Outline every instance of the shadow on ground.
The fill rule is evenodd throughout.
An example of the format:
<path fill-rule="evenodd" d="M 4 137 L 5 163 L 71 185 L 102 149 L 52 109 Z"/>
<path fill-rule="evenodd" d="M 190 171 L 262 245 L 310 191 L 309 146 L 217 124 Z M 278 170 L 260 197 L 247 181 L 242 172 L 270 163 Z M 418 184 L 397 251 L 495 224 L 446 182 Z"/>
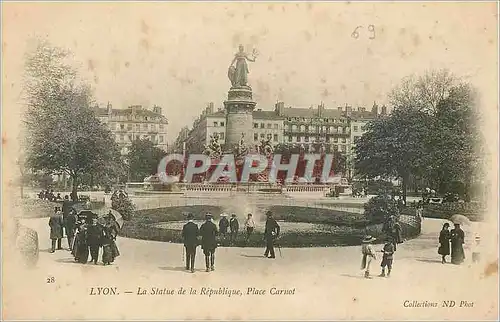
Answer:
<path fill-rule="evenodd" d="M 171 271 L 178 272 L 182 272 L 191 274 L 191 272 L 185 269 L 187 268 L 183 267 L 159 267 L 160 270 Z M 206 270 L 199 269 L 195 269 L 195 272 L 203 272 Z"/>

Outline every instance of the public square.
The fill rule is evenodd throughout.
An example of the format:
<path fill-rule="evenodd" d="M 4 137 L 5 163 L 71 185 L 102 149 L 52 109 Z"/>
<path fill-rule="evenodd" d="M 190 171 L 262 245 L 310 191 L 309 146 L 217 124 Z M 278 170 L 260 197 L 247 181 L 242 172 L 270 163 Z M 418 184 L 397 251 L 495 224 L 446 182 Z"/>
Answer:
<path fill-rule="evenodd" d="M 130 319 L 145 317 L 177 319 L 238 319 L 238 314 L 248 319 L 266 317 L 293 319 L 350 319 L 355 312 L 356 319 L 405 319 L 410 314 L 418 314 L 420 319 L 428 319 L 445 314 L 450 319 L 465 319 L 494 317 L 496 313 L 496 267 L 491 267 L 487 255 L 479 265 L 471 262 L 466 241 L 466 261 L 463 265 L 441 264 L 437 249 L 437 236 L 444 220 L 424 218 L 421 235 L 398 246 L 393 273 L 390 278 L 375 277 L 379 274 L 379 259 L 372 264 L 372 279 L 366 281 L 360 269 L 361 247 L 281 248 L 282 257 L 272 260 L 262 257 L 263 248 L 218 248 L 216 254 L 216 271 L 208 273 L 204 272 L 202 251 L 198 248 L 195 274 L 189 274 L 184 270 L 183 247 L 179 244 L 137 240 L 119 237 L 117 243 L 122 254 L 112 266 L 77 264 L 66 249 L 49 254 L 49 232 L 46 218 L 38 219 L 24 219 L 22 223 L 38 231 L 41 251 L 37 268 L 21 272 L 20 266 L 5 265 L 6 274 L 10 268 L 15 270 L 16 279 L 4 279 L 4 286 L 10 290 L 4 297 L 6 317 L 20 319 L 56 319 L 61 316 L 61 306 L 65 311 L 65 317 L 79 319 L 120 319 L 123 315 Z M 144 289 L 159 288 L 226 287 L 244 291 L 249 287 L 260 289 L 295 289 L 294 295 L 261 296 L 257 295 L 227 296 L 137 295 L 138 286 Z M 461 301 L 474 302 L 474 308 L 405 308 L 405 301 L 435 301 L 439 303 L 447 299 L 456 301 L 458 306 Z M 90 296 L 91 287 L 117 287 L 118 296 Z M 486 228 L 485 223 L 474 223 L 465 230 L 469 235 Z M 29 309 L 9 312 L 9 305 L 17 307 L 24 302 L 29 303 Z M 233 308 L 231 316 L 216 308 L 229 305 Z M 188 309 L 188 302 L 197 308 L 193 311 Z M 55 283 L 47 283 L 47 278 L 55 278 Z"/>

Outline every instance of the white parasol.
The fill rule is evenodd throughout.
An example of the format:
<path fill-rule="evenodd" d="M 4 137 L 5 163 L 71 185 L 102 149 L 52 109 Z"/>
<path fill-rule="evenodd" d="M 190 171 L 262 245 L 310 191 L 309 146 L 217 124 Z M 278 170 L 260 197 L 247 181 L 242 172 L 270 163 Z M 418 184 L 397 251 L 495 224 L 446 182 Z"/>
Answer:
<path fill-rule="evenodd" d="M 94 211 L 98 216 L 100 220 L 102 220 L 107 216 L 110 214 L 114 217 L 115 220 L 118 225 L 118 229 L 119 227 L 121 230 L 122 225 L 123 227 L 124 221 L 121 214 L 117 211 L 113 209 L 109 208 L 102 208 Z"/>
<path fill-rule="evenodd" d="M 459 224 L 463 226 L 470 226 L 471 224 L 470 220 L 466 217 L 466 216 L 457 214 L 450 217 L 452 218 L 448 219 L 454 224 Z"/>

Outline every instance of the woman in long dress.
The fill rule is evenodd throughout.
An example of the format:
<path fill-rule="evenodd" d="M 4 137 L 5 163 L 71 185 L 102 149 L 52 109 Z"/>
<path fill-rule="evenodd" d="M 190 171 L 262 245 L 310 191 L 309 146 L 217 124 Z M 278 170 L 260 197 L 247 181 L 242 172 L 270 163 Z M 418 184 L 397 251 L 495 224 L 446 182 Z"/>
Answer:
<path fill-rule="evenodd" d="M 72 254 L 74 255 L 76 261 L 83 264 L 87 263 L 89 254 L 89 250 L 87 242 L 87 230 L 86 226 L 84 222 L 79 222 L 78 229 L 74 239 L 72 250 Z"/>
<path fill-rule="evenodd" d="M 438 252 L 442 257 L 442 264 L 446 263 L 446 256 L 450 254 L 450 237 L 449 224 L 445 223 L 443 226 L 439 236 L 439 244 Z"/>
<path fill-rule="evenodd" d="M 462 264 L 465 258 L 464 250 L 463 246 L 465 237 L 464 231 L 460 228 L 460 224 L 456 223 L 455 224 L 455 228 L 451 230 L 450 236 L 451 242 L 451 262 L 454 264 Z"/>
<path fill-rule="evenodd" d="M 113 262 L 116 257 L 120 255 L 120 254 L 115 242 L 118 233 L 117 224 L 114 219 L 113 215 L 108 215 L 106 218 L 106 223 L 103 230 L 104 234 L 103 243 L 103 261 L 104 265 L 108 265 Z"/>

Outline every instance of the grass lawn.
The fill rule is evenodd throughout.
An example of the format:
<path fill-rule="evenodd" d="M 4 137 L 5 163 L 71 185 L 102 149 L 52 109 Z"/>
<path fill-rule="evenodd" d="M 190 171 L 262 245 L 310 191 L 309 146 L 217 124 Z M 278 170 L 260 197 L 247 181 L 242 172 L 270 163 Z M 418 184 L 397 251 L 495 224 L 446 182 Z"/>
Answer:
<path fill-rule="evenodd" d="M 309 223 L 308 227 L 302 231 L 293 230 L 283 231 L 278 243 L 283 247 L 303 247 L 359 245 L 364 235 L 369 234 L 375 237 L 382 237 L 381 225 L 369 225 L 362 215 L 327 209 L 287 206 L 273 206 L 269 208 L 274 214 L 276 220 L 297 223 Z M 192 212 L 196 220 L 203 220 L 206 212 L 214 214 L 214 220 L 217 224 L 220 218 L 218 214 L 222 213 L 223 209 L 217 206 L 180 206 L 136 211 L 131 220 L 125 223 L 120 233 L 121 236 L 139 239 L 181 243 L 182 241 L 181 230 L 156 227 L 155 224 L 173 221 L 185 221 L 187 212 Z M 241 247 L 245 246 L 256 247 L 264 247 L 263 233 L 257 230 L 246 244 L 243 228 L 243 223 L 240 219 L 240 231 L 233 246 Z M 219 242 L 224 246 L 229 246 L 227 239 L 220 238 Z"/>

